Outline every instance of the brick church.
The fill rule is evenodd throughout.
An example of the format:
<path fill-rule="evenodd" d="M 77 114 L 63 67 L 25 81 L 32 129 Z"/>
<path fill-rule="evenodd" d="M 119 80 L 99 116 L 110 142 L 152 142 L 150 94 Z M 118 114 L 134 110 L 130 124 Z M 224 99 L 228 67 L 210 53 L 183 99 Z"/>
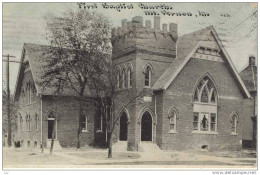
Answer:
<path fill-rule="evenodd" d="M 237 71 L 215 30 L 212 26 L 178 37 L 178 25 L 174 23 L 160 25 L 160 17 L 154 17 L 153 27 L 148 19 L 143 25 L 143 17 L 137 16 L 130 21 L 122 20 L 122 26 L 112 30 L 111 41 L 113 46 L 112 55 L 113 65 L 117 71 L 117 96 L 115 102 L 116 109 L 115 116 L 119 118 L 113 137 L 116 145 L 124 142 L 127 150 L 137 151 L 142 149 L 142 145 L 148 142 L 164 150 L 199 149 L 241 149 L 242 145 L 244 126 L 244 120 L 251 120 L 252 111 L 245 110 L 244 102 L 252 98 L 248 88 L 243 81 Z M 63 97 L 57 97 L 53 88 L 42 89 L 37 83 L 43 73 L 44 57 L 45 46 L 30 44 L 24 44 L 22 59 L 15 92 L 15 99 L 20 105 L 18 120 L 18 132 L 16 140 L 26 147 L 38 147 L 42 144 L 45 148 L 50 146 L 51 131 L 55 122 L 55 144 L 56 148 L 76 146 L 78 119 L 78 102 L 70 87 L 65 87 Z M 86 102 L 84 109 L 85 118 L 82 123 L 81 145 L 106 145 L 107 139 L 106 120 L 92 103 Z M 86 91 L 85 98 L 93 98 L 91 91 Z M 248 104 L 253 106 L 253 102 L 249 100 Z M 251 127 L 252 123 L 246 126 Z"/>

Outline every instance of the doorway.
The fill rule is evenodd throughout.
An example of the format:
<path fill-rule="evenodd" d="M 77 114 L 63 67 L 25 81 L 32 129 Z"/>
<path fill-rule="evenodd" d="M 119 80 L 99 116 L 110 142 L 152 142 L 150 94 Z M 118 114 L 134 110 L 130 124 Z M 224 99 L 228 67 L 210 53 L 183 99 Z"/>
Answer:
<path fill-rule="evenodd" d="M 52 139 L 52 133 L 54 129 L 54 139 L 56 139 L 57 126 L 57 122 L 54 121 L 56 120 L 57 121 L 55 117 L 54 113 L 55 112 L 51 111 L 48 116 L 48 139 Z M 56 125 L 55 127 L 55 122 L 56 124 Z"/>
<path fill-rule="evenodd" d="M 152 141 L 152 118 L 151 114 L 147 111 L 143 114 L 141 124 L 141 141 Z"/>
<path fill-rule="evenodd" d="M 128 123 L 127 115 L 124 111 L 121 115 L 120 120 L 120 129 L 119 140 L 122 141 L 127 141 L 127 133 L 128 125 L 127 127 Z"/>

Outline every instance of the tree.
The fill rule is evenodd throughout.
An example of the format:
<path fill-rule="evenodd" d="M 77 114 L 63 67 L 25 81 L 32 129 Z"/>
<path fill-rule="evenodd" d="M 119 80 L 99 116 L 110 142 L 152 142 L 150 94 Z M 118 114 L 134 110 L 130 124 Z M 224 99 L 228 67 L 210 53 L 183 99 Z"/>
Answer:
<path fill-rule="evenodd" d="M 102 15 L 95 13 L 91 13 L 86 10 L 77 9 L 76 11 L 69 10 L 65 12 L 60 16 L 55 16 L 49 15 L 45 17 L 48 32 L 46 36 L 47 40 L 50 42 L 50 46 L 48 47 L 46 55 L 49 55 L 43 76 L 42 77 L 43 81 L 40 83 L 42 87 L 49 86 L 56 82 L 57 84 L 57 79 L 61 79 L 68 83 L 68 84 L 74 91 L 77 95 L 79 100 L 79 115 L 78 119 L 79 124 L 77 134 L 77 148 L 80 148 L 81 120 L 83 113 L 83 101 L 87 98 L 84 98 L 85 92 L 88 87 L 90 79 L 98 73 L 100 67 L 103 63 L 103 61 L 111 51 L 110 37 L 110 25 L 108 19 Z"/>
<path fill-rule="evenodd" d="M 90 88 L 95 90 L 96 95 L 99 100 L 101 108 L 106 110 L 101 110 L 103 114 L 103 116 L 106 116 L 106 130 L 108 133 L 108 158 L 112 158 L 112 150 L 113 134 L 120 117 L 116 112 L 117 110 L 117 112 L 125 108 L 137 99 L 137 98 L 142 96 L 143 91 L 142 91 L 138 94 L 134 96 L 133 95 L 133 88 L 129 89 L 128 90 L 124 92 L 124 96 L 120 95 L 117 91 L 118 87 L 118 81 L 116 75 L 115 77 L 117 71 L 115 67 L 112 63 L 112 61 L 109 56 L 99 68 L 99 69 L 98 73 L 93 76 L 90 82 Z M 120 105 L 115 105 L 116 100 L 121 102 L 120 98 L 126 99 L 123 101 L 125 102 Z"/>
<path fill-rule="evenodd" d="M 2 124 L 3 128 L 3 133 L 5 137 L 5 134 L 8 130 L 8 125 L 7 108 L 7 102 L 8 102 L 7 98 L 7 94 L 6 89 L 3 88 L 2 93 L 2 106 L 3 114 L 2 112 L 3 118 L 2 117 L 3 126 Z M 17 128 L 17 109 L 18 109 L 14 102 L 10 99 L 9 104 L 10 102 L 10 117 L 11 123 L 10 121 L 11 126 L 9 127 L 11 127 L 11 131 L 15 131 Z"/>

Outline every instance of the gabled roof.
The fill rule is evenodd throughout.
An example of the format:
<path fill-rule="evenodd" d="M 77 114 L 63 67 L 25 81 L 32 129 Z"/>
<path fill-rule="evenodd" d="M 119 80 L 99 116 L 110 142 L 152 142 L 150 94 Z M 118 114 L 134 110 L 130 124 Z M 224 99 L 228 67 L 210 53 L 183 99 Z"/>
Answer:
<path fill-rule="evenodd" d="M 250 94 L 234 66 L 232 62 L 230 57 L 223 46 L 213 26 L 210 26 L 205 28 L 186 35 L 180 36 L 177 41 L 177 57 L 163 74 L 157 81 L 154 85 L 153 88 L 155 90 L 166 90 L 186 64 L 190 59 L 193 53 L 197 50 L 200 45 L 206 38 L 209 34 L 212 34 L 222 52 L 224 56 L 224 59 L 231 70 L 241 89 L 244 94 L 249 98 Z"/>
<path fill-rule="evenodd" d="M 240 75 L 247 88 L 250 92 L 255 91 L 257 91 L 257 67 L 255 65 L 251 65 L 247 67 L 242 71 L 241 71 Z"/>
<path fill-rule="evenodd" d="M 15 91 L 15 99 L 17 98 L 20 92 L 21 87 L 23 78 L 24 69 L 22 65 L 26 59 L 24 58 L 28 58 L 30 68 L 37 92 L 37 94 L 46 95 L 54 95 L 55 90 L 56 92 L 56 87 L 50 86 L 48 86 L 44 88 L 43 88 L 38 84 L 42 81 L 42 77 L 44 74 L 44 67 L 47 63 L 47 59 L 51 56 L 48 52 L 48 46 L 32 44 L 25 43 L 23 47 L 23 51 L 17 79 Z M 76 96 L 77 94 L 73 88 L 72 88 L 69 84 L 64 86 L 63 91 L 63 95 L 69 95 Z M 84 95 L 89 96 L 92 94 L 87 87 Z"/>

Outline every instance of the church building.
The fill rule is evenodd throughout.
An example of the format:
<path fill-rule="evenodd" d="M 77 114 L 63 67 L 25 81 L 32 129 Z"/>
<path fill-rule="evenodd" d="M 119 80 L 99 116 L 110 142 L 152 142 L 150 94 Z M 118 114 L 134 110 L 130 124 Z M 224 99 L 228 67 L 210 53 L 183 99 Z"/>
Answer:
<path fill-rule="evenodd" d="M 180 36 L 178 34 L 178 25 L 174 23 L 160 25 L 160 17 L 155 16 L 152 28 L 151 21 L 146 20 L 144 25 L 142 17 L 136 16 L 129 22 L 124 19 L 121 27 L 112 30 L 111 39 L 113 48 L 112 53 L 112 63 L 116 70 L 117 86 L 117 92 L 115 100 L 115 117 L 119 119 L 113 134 L 114 151 L 119 144 L 125 145 L 125 150 L 134 151 L 140 151 L 144 149 L 146 143 L 164 150 L 199 149 L 213 150 L 218 149 L 227 149 L 238 150 L 242 148 L 243 122 L 245 116 L 250 115 L 243 107 L 245 99 L 251 98 L 249 91 L 237 71 L 213 26 L 210 26 L 194 32 Z M 53 120 L 57 120 L 56 125 L 56 145 L 63 147 L 76 146 L 76 128 L 78 124 L 78 103 L 71 90 L 67 86 L 67 96 L 56 97 L 53 89 L 42 90 L 34 82 L 39 79 L 42 73 L 41 65 L 45 65 L 42 52 L 44 46 L 25 44 L 22 56 L 22 63 L 17 83 L 15 96 L 16 100 L 21 102 L 20 119 L 18 123 L 18 140 L 28 147 L 40 143 L 46 147 L 50 144 L 49 130 L 53 127 Z M 106 119 L 93 105 L 85 103 L 85 118 L 82 122 L 83 130 L 81 137 L 83 145 L 105 145 L 107 141 Z M 93 98 L 91 91 L 87 91 L 86 98 Z"/>

